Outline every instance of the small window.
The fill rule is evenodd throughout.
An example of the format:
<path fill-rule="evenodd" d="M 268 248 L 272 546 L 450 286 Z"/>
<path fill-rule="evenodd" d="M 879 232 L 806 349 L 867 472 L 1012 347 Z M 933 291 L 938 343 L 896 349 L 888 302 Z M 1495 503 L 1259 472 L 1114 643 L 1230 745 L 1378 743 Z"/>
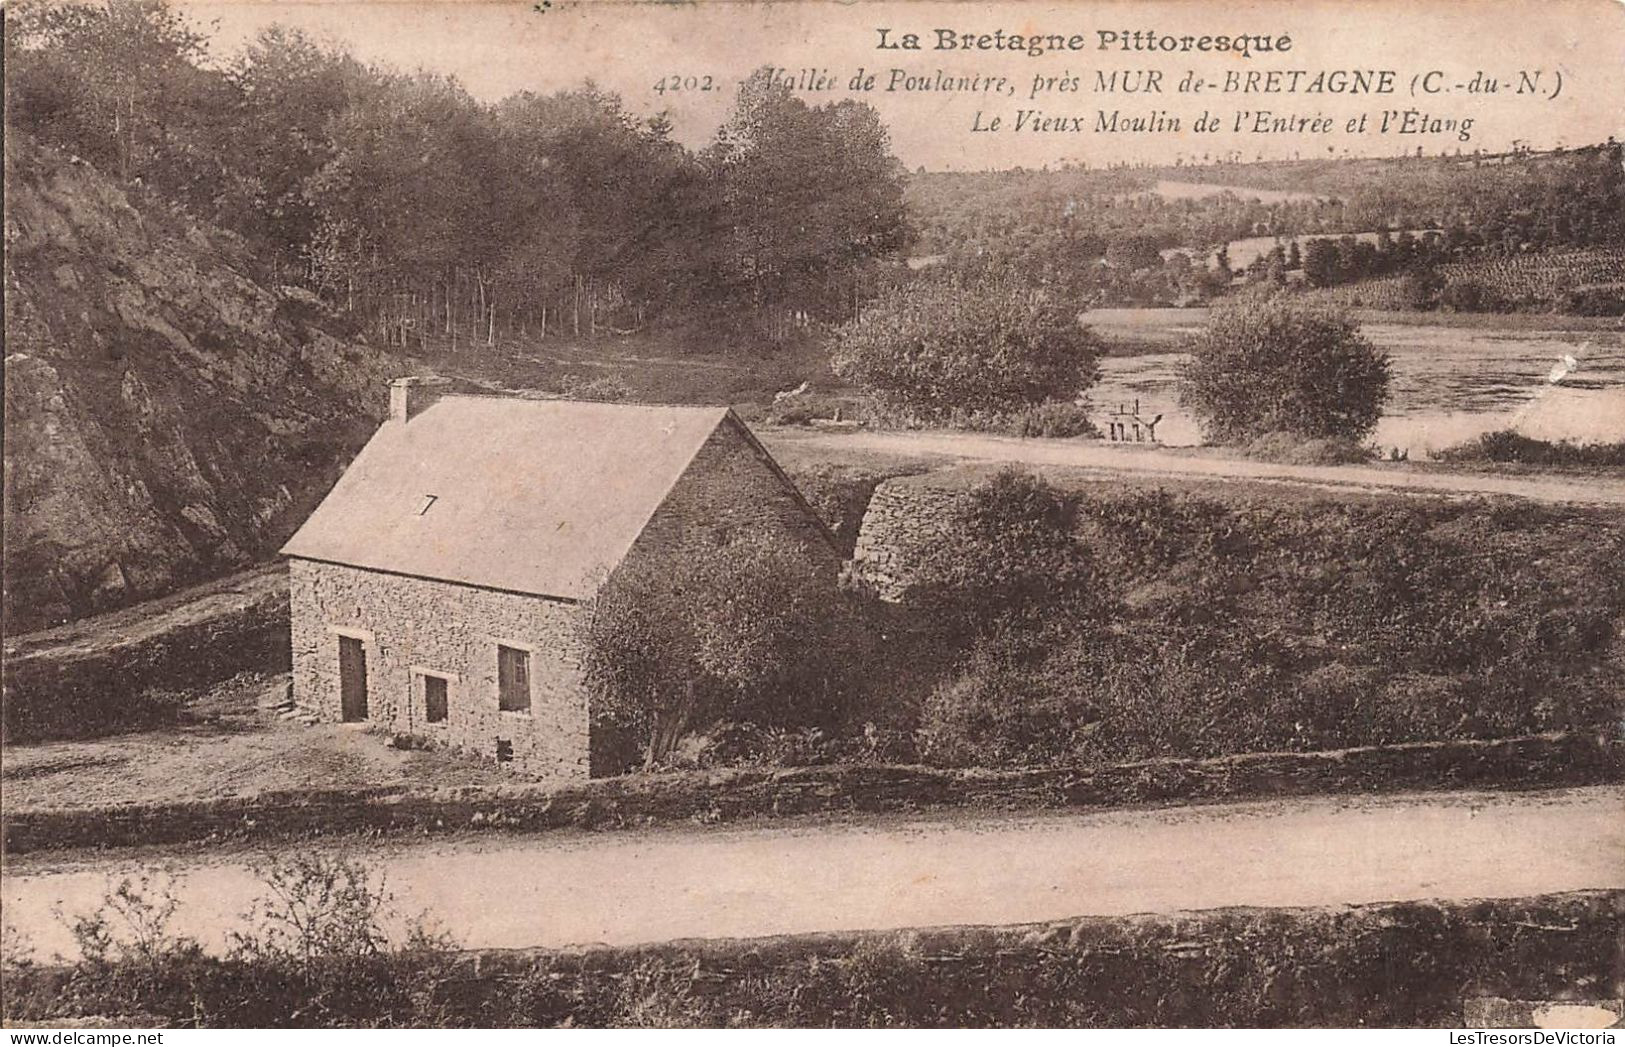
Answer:
<path fill-rule="evenodd" d="M 427 723 L 444 723 L 448 716 L 448 681 L 442 677 L 424 674 L 423 683 L 426 718 Z"/>
<path fill-rule="evenodd" d="M 525 650 L 498 645 L 498 656 L 499 709 L 503 711 L 528 712 L 531 707 L 531 694 L 529 665 L 530 653 Z"/>

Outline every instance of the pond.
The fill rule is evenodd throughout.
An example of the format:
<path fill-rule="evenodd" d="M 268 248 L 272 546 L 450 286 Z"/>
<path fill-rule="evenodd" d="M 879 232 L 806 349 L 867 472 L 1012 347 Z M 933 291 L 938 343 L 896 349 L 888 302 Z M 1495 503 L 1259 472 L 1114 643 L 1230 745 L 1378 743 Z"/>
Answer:
<path fill-rule="evenodd" d="M 1361 327 L 1366 336 L 1391 354 L 1394 378 L 1385 412 L 1372 438 L 1379 447 L 1405 449 L 1419 458 L 1496 429 L 1511 428 L 1541 439 L 1625 441 L 1625 334 L 1609 331 L 1502 330 L 1371 322 Z M 1184 354 L 1164 352 L 1104 359 L 1102 380 L 1091 392 L 1091 401 L 1102 410 L 1139 400 L 1143 415 L 1164 414 L 1158 437 L 1172 446 L 1199 444 L 1202 435 L 1193 419 L 1178 408 L 1176 378 Z M 1200 320 L 1183 325 L 1196 329 Z"/>

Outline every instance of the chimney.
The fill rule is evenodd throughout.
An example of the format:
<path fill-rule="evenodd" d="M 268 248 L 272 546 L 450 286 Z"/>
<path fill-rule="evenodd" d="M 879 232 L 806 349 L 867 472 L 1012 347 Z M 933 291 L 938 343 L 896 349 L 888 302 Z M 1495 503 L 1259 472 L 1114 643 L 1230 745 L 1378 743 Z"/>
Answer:
<path fill-rule="evenodd" d="M 442 396 L 450 385 L 449 379 L 433 376 L 407 376 L 390 381 L 390 420 L 405 423 L 415 417 Z"/>

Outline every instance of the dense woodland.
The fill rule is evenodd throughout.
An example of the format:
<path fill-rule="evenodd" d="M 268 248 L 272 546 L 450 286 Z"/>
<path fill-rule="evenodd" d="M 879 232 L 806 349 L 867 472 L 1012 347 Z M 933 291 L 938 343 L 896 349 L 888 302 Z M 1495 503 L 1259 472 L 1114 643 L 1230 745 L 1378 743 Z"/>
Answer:
<path fill-rule="evenodd" d="M 272 26 L 236 55 L 211 54 L 202 31 L 158 0 L 57 4 L 28 0 L 5 11 L 9 127 L 101 169 L 128 188 L 244 236 L 278 283 L 310 288 L 384 344 L 492 345 L 512 339 L 581 338 L 659 329 L 677 346 L 734 333 L 771 341 L 860 315 L 865 297 L 901 280 L 1013 275 L 1067 304 L 1193 304 L 1225 292 L 1232 277 L 1220 245 L 1244 237 L 1308 238 L 1380 230 L 1439 229 L 1427 256 L 1436 263 L 1625 243 L 1625 175 L 1616 143 L 1556 153 L 1246 164 L 909 175 L 890 151 L 887 130 L 872 107 L 851 100 L 810 107 L 763 73 L 746 81 L 715 140 L 697 150 L 674 141 L 664 116 L 641 117 L 592 83 L 549 95 L 522 93 L 485 105 L 448 77 L 375 67 L 291 29 Z M 1406 269 L 1413 247 L 1404 242 L 1385 260 L 1348 246 L 1309 282 L 1332 284 Z M 1158 182 L 1258 189 L 1259 200 L 1234 192 L 1158 192 Z M 1293 268 L 1284 254 L 1254 277 Z"/>
<path fill-rule="evenodd" d="M 434 338 L 491 343 L 508 334 L 588 336 L 725 311 L 782 334 L 787 325 L 849 314 L 870 265 L 904 246 L 903 173 L 874 110 L 848 101 L 810 108 L 762 75 L 746 81 L 731 116 L 708 148 L 695 153 L 674 142 L 662 116 L 641 120 L 592 84 L 550 95 L 523 93 L 484 106 L 450 78 L 370 67 L 295 30 L 272 27 L 223 65 L 208 55 L 203 34 L 157 0 L 113 0 L 109 4 L 27 5 L 6 10 L 6 61 L 11 125 L 193 215 L 241 234 L 274 269 L 275 281 L 308 286 L 394 344 Z"/>

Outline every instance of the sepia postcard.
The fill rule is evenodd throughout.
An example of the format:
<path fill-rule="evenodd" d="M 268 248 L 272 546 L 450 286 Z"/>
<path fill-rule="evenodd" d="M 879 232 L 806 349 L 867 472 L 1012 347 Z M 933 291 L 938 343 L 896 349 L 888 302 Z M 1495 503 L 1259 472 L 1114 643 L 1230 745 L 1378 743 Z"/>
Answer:
<path fill-rule="evenodd" d="M 0 750 L 0 1002 L 7 1044 L 159 1044 L 195 1029 L 918 1029 L 1433 1029 L 1456 1043 L 1613 1044 L 1625 1021 L 1625 9 L 1616 0 L 1075 0 L 689 0 L 15 0 L 5 5 L 4 713 Z"/>

